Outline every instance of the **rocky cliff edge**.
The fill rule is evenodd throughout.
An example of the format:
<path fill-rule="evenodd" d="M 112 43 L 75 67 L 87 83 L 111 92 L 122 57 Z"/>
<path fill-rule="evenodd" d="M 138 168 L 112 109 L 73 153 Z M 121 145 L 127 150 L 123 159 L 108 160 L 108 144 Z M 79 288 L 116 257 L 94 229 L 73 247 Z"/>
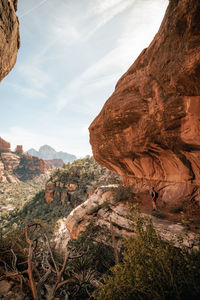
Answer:
<path fill-rule="evenodd" d="M 200 75 L 200 2 L 195 0 L 171 0 L 159 30 L 148 48 L 143 50 L 135 62 L 121 78 L 118 82 L 114 92 L 105 104 L 102 110 L 90 126 L 90 140 L 94 156 L 98 163 L 119 173 L 122 177 L 125 184 L 130 185 L 136 191 L 147 191 L 151 186 L 155 186 L 159 192 L 160 199 L 169 206 L 175 203 L 192 202 L 196 204 L 200 203 L 199 187 L 200 183 L 200 89 L 199 81 Z"/>
<path fill-rule="evenodd" d="M 17 5 L 17 0 L 1 0 L 0 3 L 0 59 L 0 81 L 8 74 L 15 64 L 17 56 L 17 53 L 20 46 L 19 28 L 19 24 L 18 19 L 16 15 Z"/>

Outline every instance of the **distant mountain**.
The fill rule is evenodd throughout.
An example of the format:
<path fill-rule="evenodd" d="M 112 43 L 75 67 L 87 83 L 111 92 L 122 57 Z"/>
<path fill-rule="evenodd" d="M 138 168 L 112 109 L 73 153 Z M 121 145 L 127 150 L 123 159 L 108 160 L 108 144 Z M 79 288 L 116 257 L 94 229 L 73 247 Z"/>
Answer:
<path fill-rule="evenodd" d="M 45 160 L 60 159 L 61 159 L 65 162 L 64 163 L 72 162 L 77 159 L 75 155 L 69 154 L 61 151 L 59 152 L 55 151 L 53 148 L 48 145 L 44 145 L 40 147 L 39 151 L 36 151 L 36 150 L 32 148 L 26 152 L 33 156 L 36 156 Z"/>

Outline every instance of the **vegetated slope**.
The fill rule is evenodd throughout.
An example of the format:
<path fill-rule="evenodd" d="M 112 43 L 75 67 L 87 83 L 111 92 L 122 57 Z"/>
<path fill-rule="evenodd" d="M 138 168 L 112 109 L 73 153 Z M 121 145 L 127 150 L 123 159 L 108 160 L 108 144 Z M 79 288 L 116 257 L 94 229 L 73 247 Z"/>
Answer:
<path fill-rule="evenodd" d="M 0 266 L 0 276 L 5 281 L 0 281 L 0 287 L 4 286 L 9 292 L 9 297 L 20 299 L 24 298 L 31 299 L 52 299 L 87 300 L 92 299 L 105 300 L 154 299 L 158 300 L 192 299 L 199 299 L 200 295 L 199 281 L 200 277 L 200 259 L 199 252 L 195 249 L 187 250 L 179 238 L 179 248 L 175 247 L 172 240 L 168 243 L 164 242 L 158 232 L 154 230 L 150 218 L 142 217 L 134 210 L 129 216 L 135 235 L 126 239 L 123 243 L 123 254 L 115 247 L 113 230 L 90 223 L 85 232 L 82 232 L 78 239 L 70 241 L 62 255 L 56 251 L 44 227 L 36 221 L 32 223 L 28 223 L 19 230 L 10 235 L 7 239 L 0 237 L 0 251 L 1 255 Z M 2 300 L 9 300 L 5 291 L 2 295 Z M 21 281 L 17 280 L 20 273 Z"/>
<path fill-rule="evenodd" d="M 119 173 L 126 184 L 132 186 L 136 190 L 147 191 L 154 185 L 159 191 L 160 199 L 164 201 L 170 210 L 172 204 L 181 205 L 185 202 L 200 203 L 199 182 L 200 172 L 200 87 L 199 83 L 200 71 L 200 24 L 199 20 L 200 2 L 195 0 L 183 0 L 175 1 L 171 0 L 159 30 L 148 48 L 144 49 L 133 64 L 118 82 L 114 92 L 105 104 L 102 110 L 90 126 L 90 139 L 95 160 L 104 166 Z"/>
<path fill-rule="evenodd" d="M 60 159 L 61 159 L 65 162 L 64 163 L 72 162 L 77 159 L 75 155 L 60 151 L 58 152 L 48 145 L 44 145 L 40 147 L 39 151 L 36 151 L 36 150 L 32 148 L 27 151 L 30 155 L 36 156 L 45 160 Z"/>
<path fill-rule="evenodd" d="M 10 212 L 9 216 L 6 216 L 6 226 L 5 231 L 10 231 L 14 223 L 19 224 L 21 219 L 30 219 L 28 220 L 38 219 L 49 224 L 50 230 L 53 230 L 57 220 L 60 218 L 65 217 L 71 212 L 73 208 L 85 201 L 90 193 L 93 192 L 96 187 L 100 185 L 112 182 L 120 182 L 120 178 L 118 174 L 113 173 L 105 168 L 97 164 L 93 157 L 86 157 L 86 158 L 78 160 L 70 164 L 69 163 L 62 168 L 55 170 L 47 181 L 46 186 L 46 191 L 43 189 L 39 192 L 22 207 L 21 210 Z M 48 190 L 48 186 L 53 184 L 53 195 L 49 204 L 45 199 L 45 194 Z M 70 190 L 65 185 L 69 187 L 73 185 L 76 189 Z M 66 197 L 63 202 L 64 195 Z M 4 220 L 3 224 L 5 224 Z"/>
<path fill-rule="evenodd" d="M 8 230 L 12 229 L 11 223 L 13 225 L 15 217 L 16 219 L 20 213 L 23 209 L 25 205 L 31 201 L 39 191 L 44 189 L 46 181 L 48 178 L 48 176 L 43 174 L 36 178 L 32 180 L 25 181 L 25 182 L 21 181 L 14 183 L 0 182 L 0 226 L 2 229 L 5 228 Z"/>

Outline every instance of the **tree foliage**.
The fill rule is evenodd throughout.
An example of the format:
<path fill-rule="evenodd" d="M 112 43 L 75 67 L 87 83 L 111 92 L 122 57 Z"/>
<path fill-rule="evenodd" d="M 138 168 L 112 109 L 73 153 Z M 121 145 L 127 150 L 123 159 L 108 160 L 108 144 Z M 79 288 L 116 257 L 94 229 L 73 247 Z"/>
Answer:
<path fill-rule="evenodd" d="M 133 228 L 135 233 L 135 237 L 130 237 L 124 240 L 124 245 L 125 249 L 122 262 L 112 268 L 112 274 L 105 279 L 105 284 L 96 296 L 97 300 L 114 300 L 153 299 L 157 300 L 164 299 L 198 299 L 200 296 L 200 256 L 199 251 L 186 249 L 180 241 L 180 248 L 175 248 L 173 241 L 169 243 L 164 242 L 154 228 L 150 218 L 140 217 L 137 212 L 128 217 L 133 221 Z"/>

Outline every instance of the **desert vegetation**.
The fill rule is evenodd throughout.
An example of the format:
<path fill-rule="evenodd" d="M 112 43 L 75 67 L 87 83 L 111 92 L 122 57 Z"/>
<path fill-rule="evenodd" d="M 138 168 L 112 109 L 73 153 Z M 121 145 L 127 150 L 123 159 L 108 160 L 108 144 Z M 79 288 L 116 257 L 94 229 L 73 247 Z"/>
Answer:
<path fill-rule="evenodd" d="M 50 232 L 53 232 L 57 219 L 65 217 L 72 211 L 72 209 L 86 200 L 88 196 L 88 190 L 90 189 L 95 190 L 96 187 L 103 185 L 107 185 L 111 183 L 117 183 L 121 182 L 120 176 L 97 164 L 93 157 L 88 156 L 72 163 L 68 163 L 61 168 L 54 170 L 48 180 L 44 176 L 37 179 L 12 185 L 1 183 L 2 187 L 1 192 L 1 199 L 2 205 L 8 208 L 10 204 L 11 210 L 6 209 L 2 213 L 0 218 L 1 224 L 1 229 L 4 234 L 15 229 L 22 224 L 24 219 L 27 219 L 28 221 L 39 220 L 47 224 Z M 55 190 L 59 194 L 62 192 L 63 188 L 62 186 L 67 183 L 76 185 L 76 190 L 69 194 L 71 199 L 63 206 L 58 196 L 51 203 L 47 204 L 45 200 L 45 181 L 55 183 L 59 183 Z"/>
<path fill-rule="evenodd" d="M 173 240 L 169 243 L 164 242 L 153 226 L 150 218 L 141 216 L 137 208 L 133 208 L 128 217 L 133 227 L 134 235 L 123 240 L 121 251 L 117 250 L 118 262 L 116 261 L 114 245 L 112 239 L 112 232 L 106 227 L 97 226 L 91 222 L 85 231 L 81 233 L 78 239 L 69 241 L 66 250 L 62 254 L 56 251 L 51 236 L 46 230 L 44 224 L 33 222 L 25 222 L 20 230 L 1 238 L 0 279 L 8 281 L 12 287 L 10 294 L 16 293 L 20 294 L 21 299 L 95 299 L 100 300 L 121 299 L 125 300 L 132 299 L 198 299 L 200 295 L 200 256 L 198 248 L 185 248 L 180 238 L 179 247 L 175 247 Z M 6 295 L 3 299 L 9 299 Z"/>

